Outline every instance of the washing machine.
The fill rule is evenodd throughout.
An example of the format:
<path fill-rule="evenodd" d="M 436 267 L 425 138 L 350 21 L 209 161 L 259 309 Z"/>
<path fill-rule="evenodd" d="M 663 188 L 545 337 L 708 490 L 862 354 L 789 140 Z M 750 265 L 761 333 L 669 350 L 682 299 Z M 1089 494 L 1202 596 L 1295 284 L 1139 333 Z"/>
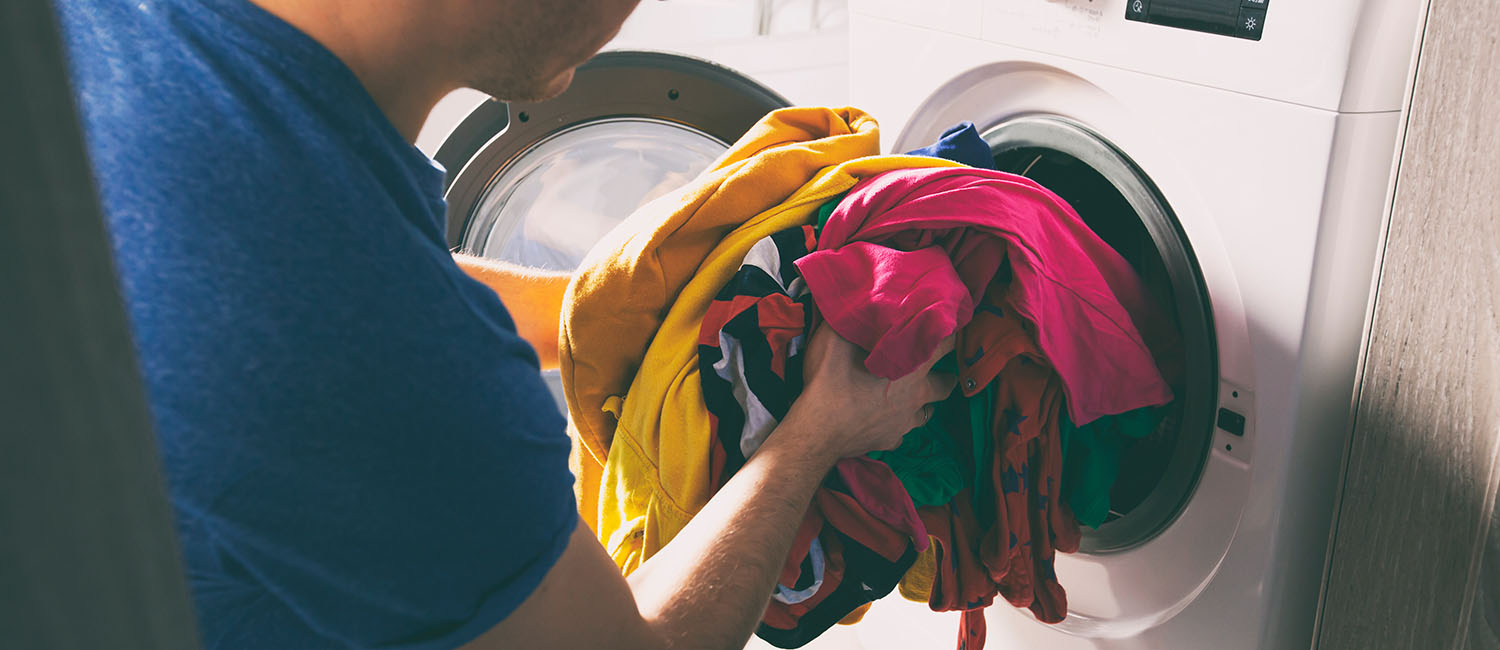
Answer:
<path fill-rule="evenodd" d="M 1312 640 L 1402 121 L 1426 0 L 931 0 L 852 0 L 849 38 L 852 102 L 880 120 L 886 150 L 903 151 L 927 144 L 954 122 L 973 121 L 990 144 L 998 168 L 1032 177 L 1067 199 L 1094 230 L 1132 263 L 1181 334 L 1177 398 L 1160 428 L 1126 454 L 1109 519 L 1056 565 L 1071 607 L 1067 621 L 1049 626 L 1002 604 L 988 610 L 989 647 L 1080 649 L 1308 648 Z M 563 96 L 537 104 L 482 103 L 456 127 L 434 156 L 448 169 L 449 239 L 455 250 L 551 269 L 571 270 L 596 240 L 633 209 L 691 179 L 766 112 L 787 104 L 773 89 L 713 63 L 657 52 L 609 52 L 583 66 Z M 933 612 L 894 594 L 878 602 L 857 626 L 834 629 L 806 647 L 825 650 L 948 648 L 957 636 L 958 614 Z"/>
<path fill-rule="evenodd" d="M 1408 90 L 1425 7 L 1423 0 L 953 0 L 918 4 L 899 0 L 854 0 L 851 5 L 851 98 L 881 121 L 888 149 L 900 152 L 930 141 L 956 120 L 976 122 L 1002 169 L 1033 177 L 1068 200 L 1097 233 L 1130 260 L 1160 303 L 1170 306 L 1181 334 L 1183 376 L 1171 419 L 1126 458 L 1107 523 L 1087 532 L 1080 552 L 1057 560 L 1071 610 L 1064 623 L 1048 627 L 1009 607 L 992 607 L 987 617 L 992 648 L 1285 649 L 1311 647 L 1355 392 Z M 954 623 L 899 599 L 885 599 L 859 625 L 864 648 L 931 647 Z"/>

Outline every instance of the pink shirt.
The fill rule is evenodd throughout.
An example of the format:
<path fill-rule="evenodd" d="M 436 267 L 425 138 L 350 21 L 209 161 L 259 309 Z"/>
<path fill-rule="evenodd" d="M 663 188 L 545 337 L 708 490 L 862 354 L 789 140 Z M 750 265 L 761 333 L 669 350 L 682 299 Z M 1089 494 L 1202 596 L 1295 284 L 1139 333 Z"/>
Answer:
<path fill-rule="evenodd" d="M 1009 277 L 1008 301 L 1030 326 L 1043 354 L 1062 378 L 1071 419 L 1081 425 L 1103 416 L 1170 402 L 1173 397 L 1136 325 L 1157 326 L 1138 277 L 1126 261 L 1094 234 L 1061 198 L 1027 178 L 1002 172 L 970 168 L 892 170 L 858 184 L 840 203 L 819 235 L 818 250 L 796 261 L 821 314 L 841 335 L 870 352 L 866 365 L 875 374 L 892 379 L 909 373 L 930 357 L 939 341 L 967 323 L 989 283 Z"/>

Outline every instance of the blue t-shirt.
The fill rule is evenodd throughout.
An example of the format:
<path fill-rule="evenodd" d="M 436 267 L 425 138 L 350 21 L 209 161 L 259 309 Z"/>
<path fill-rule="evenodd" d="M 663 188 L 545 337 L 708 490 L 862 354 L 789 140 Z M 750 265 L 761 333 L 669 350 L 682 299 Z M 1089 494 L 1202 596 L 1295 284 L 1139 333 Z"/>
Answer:
<path fill-rule="evenodd" d="M 537 359 L 494 294 L 462 273 L 445 248 L 441 168 L 403 140 L 350 70 L 313 39 L 244 0 L 58 0 L 72 75 L 150 402 L 204 641 L 208 648 L 449 648 L 470 640 L 500 622 L 532 591 L 559 556 L 576 524 L 564 421 L 540 378 Z"/>

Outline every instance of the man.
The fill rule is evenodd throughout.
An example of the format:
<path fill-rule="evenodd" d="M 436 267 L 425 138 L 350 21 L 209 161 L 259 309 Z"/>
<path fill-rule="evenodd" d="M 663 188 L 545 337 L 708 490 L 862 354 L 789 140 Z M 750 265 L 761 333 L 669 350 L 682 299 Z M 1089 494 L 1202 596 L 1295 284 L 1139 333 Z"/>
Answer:
<path fill-rule="evenodd" d="M 894 446 L 952 386 L 953 378 L 920 372 L 890 383 L 867 374 L 858 350 L 825 327 L 809 343 L 807 390 L 768 442 L 674 541 L 626 581 L 576 516 L 563 422 L 538 377 L 538 356 L 519 329 L 555 364 L 558 304 L 557 279 L 468 259 L 464 272 L 444 247 L 441 170 L 409 144 L 432 105 L 454 87 L 473 86 L 507 100 L 539 100 L 563 91 L 575 68 L 611 38 L 638 0 L 110 0 L 58 0 L 78 98 L 151 404 L 206 647 L 543 648 L 731 648 L 743 646 L 761 615 L 798 523 L 819 481 L 837 459 Z"/>

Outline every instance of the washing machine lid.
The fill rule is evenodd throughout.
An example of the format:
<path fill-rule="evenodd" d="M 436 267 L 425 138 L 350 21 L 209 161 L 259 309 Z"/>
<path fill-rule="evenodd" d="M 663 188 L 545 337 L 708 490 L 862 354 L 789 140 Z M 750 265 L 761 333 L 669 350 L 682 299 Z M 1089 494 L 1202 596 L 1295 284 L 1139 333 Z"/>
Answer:
<path fill-rule="evenodd" d="M 730 69 L 690 57 L 659 52 L 617 51 L 601 53 L 578 69 L 569 89 L 554 99 L 536 103 L 506 103 L 493 100 L 480 105 L 454 130 L 434 156 L 447 168 L 447 233 L 449 245 L 457 251 L 546 269 L 572 270 L 596 241 L 639 206 L 694 179 L 766 113 L 790 105 L 781 95 Z"/>

